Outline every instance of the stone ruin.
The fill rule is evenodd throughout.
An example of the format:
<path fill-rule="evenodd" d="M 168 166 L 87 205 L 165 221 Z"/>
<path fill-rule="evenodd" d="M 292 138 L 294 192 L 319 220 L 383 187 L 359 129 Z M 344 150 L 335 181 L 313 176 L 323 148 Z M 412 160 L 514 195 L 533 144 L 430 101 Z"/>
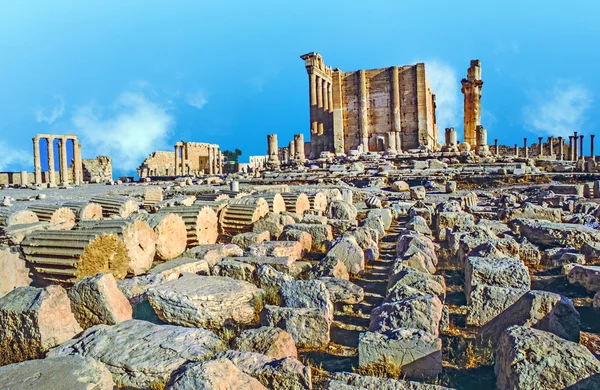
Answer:
<path fill-rule="evenodd" d="M 478 117 L 481 82 L 479 61 L 473 61 L 464 85 L 466 142 L 459 142 L 454 128 L 445 129 L 444 145 L 411 150 L 349 151 L 322 150 L 313 157 L 313 140 L 305 142 L 301 133 L 282 149 L 275 134 L 268 135 L 266 160 L 252 172 L 220 175 L 216 150 L 199 171 L 181 143 L 171 155 L 174 176 L 142 164 L 148 175 L 134 183 L 81 184 L 67 190 L 47 190 L 44 185 L 13 185 L 0 190 L 0 379 L 1 388 L 192 389 L 319 389 L 342 390 L 375 389 L 600 389 L 600 184 L 594 152 L 584 156 L 582 135 L 573 134 L 568 144 L 559 137 L 516 148 L 487 143 L 487 134 Z"/>

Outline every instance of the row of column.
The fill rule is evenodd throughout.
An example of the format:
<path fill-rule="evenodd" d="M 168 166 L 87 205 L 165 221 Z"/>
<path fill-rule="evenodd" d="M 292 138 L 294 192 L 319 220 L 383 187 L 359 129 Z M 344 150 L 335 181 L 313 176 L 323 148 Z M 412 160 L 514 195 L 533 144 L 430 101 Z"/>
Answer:
<path fill-rule="evenodd" d="M 39 143 L 41 139 L 47 139 L 48 169 L 48 178 L 47 182 L 51 186 L 56 186 L 54 151 L 54 140 L 58 138 L 59 158 L 59 179 L 62 185 L 69 185 L 70 179 L 67 149 L 67 144 L 69 139 L 73 141 L 73 174 L 74 184 L 78 185 L 83 182 L 83 174 L 81 152 L 81 146 L 75 136 L 65 136 L 39 135 L 31 139 L 33 140 L 34 167 L 34 175 L 35 185 L 43 184 L 41 165 L 41 159 Z"/>
<path fill-rule="evenodd" d="M 311 133 L 320 135 L 324 134 L 324 119 L 320 113 L 322 112 L 333 113 L 333 93 L 332 82 L 315 73 L 309 73 L 310 85 L 310 104 L 311 110 L 310 114 L 311 118 Z"/>
<path fill-rule="evenodd" d="M 277 134 L 269 134 L 267 137 L 268 148 L 267 155 L 268 156 L 267 163 L 272 167 L 279 166 L 282 162 L 287 163 L 293 161 L 304 162 L 306 159 L 304 147 L 304 134 L 295 134 L 293 141 L 290 141 L 288 148 L 283 150 L 283 154 L 280 156 L 277 137 Z"/>
<path fill-rule="evenodd" d="M 583 135 L 578 135 L 574 131 L 574 135 L 568 137 L 569 141 L 565 152 L 565 142 L 566 138 L 561 137 L 557 137 L 558 143 L 558 153 L 554 154 L 554 137 L 548 137 L 548 156 L 551 157 L 556 155 L 559 160 L 577 161 L 580 158 L 585 158 L 583 151 Z M 542 157 L 545 156 L 543 137 L 538 137 L 538 156 Z M 595 159 L 594 146 L 594 141 L 595 135 L 591 134 L 590 137 L 590 159 Z M 523 147 L 523 156 L 527 158 L 529 157 L 529 150 L 527 144 L 527 138 L 524 138 Z M 499 153 L 498 140 L 494 140 L 495 153 L 498 157 Z M 514 149 L 515 156 L 519 157 L 519 149 L 517 144 L 515 144 Z"/>

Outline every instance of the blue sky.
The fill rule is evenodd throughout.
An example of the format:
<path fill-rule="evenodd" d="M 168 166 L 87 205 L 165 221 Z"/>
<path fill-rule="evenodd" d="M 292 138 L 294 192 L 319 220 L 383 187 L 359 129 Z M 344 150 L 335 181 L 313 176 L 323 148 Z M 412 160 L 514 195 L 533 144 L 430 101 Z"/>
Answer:
<path fill-rule="evenodd" d="M 465 76 L 471 59 L 481 59 L 483 71 L 483 125 L 487 128 L 490 144 L 495 137 L 505 144 L 523 143 L 521 138 L 565 134 L 577 129 L 585 134 L 596 132 L 600 81 L 598 73 L 600 30 L 600 3 L 592 1 L 462 1 L 430 0 L 425 2 L 383 1 L 163 1 L 141 0 L 115 1 L 16 1 L 0 0 L 0 171 L 32 170 L 31 138 L 37 133 L 77 133 L 80 137 L 84 159 L 107 153 L 113 158 L 116 174 L 132 173 L 146 155 L 155 150 L 171 150 L 175 140 L 218 143 L 224 149 L 240 148 L 244 153 L 242 161 L 252 154 L 265 154 L 267 133 L 278 133 L 280 146 L 288 143 L 294 133 L 303 132 L 308 140 L 308 107 L 307 76 L 300 55 L 310 51 L 320 52 L 328 65 L 348 71 L 424 62 L 437 99 L 439 127 L 454 126 L 462 137 L 462 97 L 459 80 Z"/>

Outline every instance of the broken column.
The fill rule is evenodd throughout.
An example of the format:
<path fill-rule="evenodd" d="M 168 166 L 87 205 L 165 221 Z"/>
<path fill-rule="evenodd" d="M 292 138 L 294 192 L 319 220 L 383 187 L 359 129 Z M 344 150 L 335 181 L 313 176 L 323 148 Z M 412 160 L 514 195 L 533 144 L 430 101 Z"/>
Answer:
<path fill-rule="evenodd" d="M 524 157 L 527 158 L 529 157 L 528 149 L 527 144 L 527 138 L 524 138 Z"/>
<path fill-rule="evenodd" d="M 304 138 L 303 134 L 295 134 L 294 137 L 295 150 L 296 154 L 296 158 L 295 159 L 300 162 L 304 162 L 306 159 L 304 149 Z"/>
<path fill-rule="evenodd" d="M 274 166 L 278 166 L 281 164 L 280 163 L 278 155 L 278 149 L 277 134 L 269 134 L 268 136 L 267 134 L 268 146 L 268 164 L 274 167 Z"/>
<path fill-rule="evenodd" d="M 559 136 L 558 138 L 559 144 L 559 150 L 558 155 L 559 153 L 559 160 L 564 160 L 564 141 L 563 137 Z"/>
<path fill-rule="evenodd" d="M 61 230 L 70 230 L 75 224 L 75 215 L 69 208 L 58 205 L 40 205 L 30 206 L 28 209 L 36 214 L 41 222 L 48 222 Z"/>
<path fill-rule="evenodd" d="M 595 160 L 594 149 L 594 139 L 595 135 L 591 134 L 590 137 L 590 158 L 593 160 Z"/>
<path fill-rule="evenodd" d="M 495 154 L 497 156 L 499 156 L 499 152 L 498 139 L 496 139 L 494 140 Z"/>
<path fill-rule="evenodd" d="M 39 137 L 35 136 L 37 137 L 32 138 L 33 144 L 34 166 L 34 170 L 35 184 L 38 185 L 42 184 L 41 165 L 40 153 L 39 146 Z"/>
<path fill-rule="evenodd" d="M 486 130 L 483 126 L 479 125 L 476 128 L 476 132 L 477 140 L 476 138 L 477 145 L 475 149 L 477 154 L 484 156 L 488 155 L 489 153 L 489 147 L 487 143 L 487 132 Z"/>
<path fill-rule="evenodd" d="M 185 223 L 187 235 L 187 247 L 209 244 L 215 244 L 218 237 L 218 220 L 216 211 L 208 206 L 195 204 L 191 206 L 173 207 L 165 207 L 159 212 L 174 213 L 180 216 Z"/>
<path fill-rule="evenodd" d="M 175 156 L 174 163 L 175 164 L 174 171 L 174 176 L 179 176 L 180 174 L 180 149 L 179 143 L 176 143 L 174 147 L 174 152 Z"/>
<path fill-rule="evenodd" d="M 539 157 L 543 156 L 543 146 L 542 141 L 543 137 L 538 137 L 539 148 L 538 155 Z"/>
<path fill-rule="evenodd" d="M 481 62 L 478 60 L 471 60 L 467 78 L 461 81 L 462 87 L 461 91 L 464 95 L 464 142 L 469 144 L 473 148 L 477 146 L 476 133 L 477 126 L 481 124 L 481 114 L 480 109 L 481 91 L 483 83 L 481 79 Z"/>
<path fill-rule="evenodd" d="M 292 139 L 292 141 L 290 141 L 288 146 L 289 158 L 290 162 L 293 161 L 295 161 L 296 157 L 295 148 L 295 143 Z"/>
<path fill-rule="evenodd" d="M 368 112 L 368 100 L 369 102 L 368 91 L 366 85 L 366 75 L 364 70 L 359 70 L 359 101 L 360 105 L 359 110 L 359 124 L 360 134 L 361 140 L 362 152 L 365 153 L 369 151 L 369 135 Z"/>
<path fill-rule="evenodd" d="M 112 217 L 125 218 L 129 217 L 131 213 L 139 211 L 141 205 L 136 201 L 124 196 L 116 196 L 103 195 L 94 197 L 89 201 L 99 204 L 102 208 L 103 216 L 108 218 Z"/>
<path fill-rule="evenodd" d="M 219 215 L 219 229 L 221 233 L 233 236 L 240 233 L 251 231 L 253 223 L 257 221 L 261 218 L 261 212 L 260 207 L 256 204 L 230 204 L 223 209 Z"/>

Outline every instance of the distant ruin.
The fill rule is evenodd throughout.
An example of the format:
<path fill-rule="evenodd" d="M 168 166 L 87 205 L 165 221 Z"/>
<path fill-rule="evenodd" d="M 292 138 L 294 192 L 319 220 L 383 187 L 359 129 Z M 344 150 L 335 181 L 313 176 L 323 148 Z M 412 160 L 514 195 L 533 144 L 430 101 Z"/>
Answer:
<path fill-rule="evenodd" d="M 180 141 L 175 144 L 174 148 L 174 152 L 158 151 L 154 152 L 147 157 L 137 170 L 138 176 L 142 178 L 182 176 L 196 176 L 204 174 L 219 174 L 223 172 L 223 155 L 218 145 L 214 144 Z"/>

